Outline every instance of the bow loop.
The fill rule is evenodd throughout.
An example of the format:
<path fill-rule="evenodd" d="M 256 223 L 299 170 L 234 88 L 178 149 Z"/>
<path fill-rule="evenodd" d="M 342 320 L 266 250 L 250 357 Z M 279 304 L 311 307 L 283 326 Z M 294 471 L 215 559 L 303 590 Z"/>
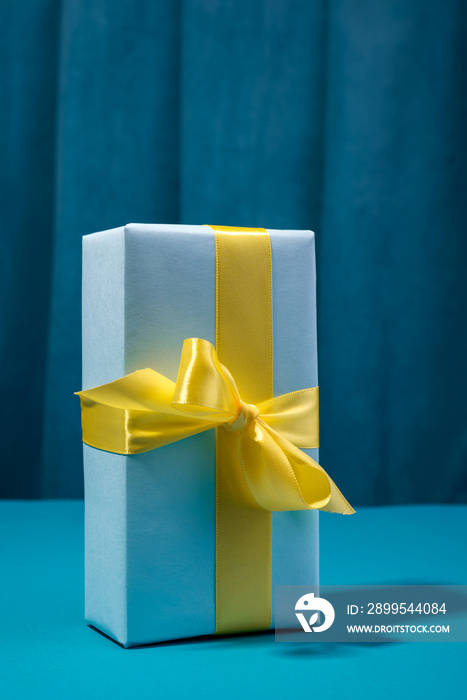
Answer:
<path fill-rule="evenodd" d="M 96 388 L 79 392 L 82 414 L 83 441 L 93 447 L 122 454 L 135 454 L 148 451 L 220 426 L 238 434 L 237 451 L 244 478 L 256 505 L 269 511 L 319 509 L 345 513 L 354 512 L 322 467 L 298 447 L 318 447 L 318 387 L 280 396 L 257 406 L 244 402 L 228 369 L 221 364 L 211 343 L 203 339 L 191 338 L 184 341 L 178 375 L 175 383 L 151 369 L 141 370 Z"/>
<path fill-rule="evenodd" d="M 241 408 L 241 402 L 235 382 L 228 371 L 220 363 L 213 345 L 205 340 L 197 338 L 192 338 L 184 340 L 178 374 L 170 404 L 175 408 L 194 417 L 211 420 L 219 424 L 230 421 L 235 420 Z"/>

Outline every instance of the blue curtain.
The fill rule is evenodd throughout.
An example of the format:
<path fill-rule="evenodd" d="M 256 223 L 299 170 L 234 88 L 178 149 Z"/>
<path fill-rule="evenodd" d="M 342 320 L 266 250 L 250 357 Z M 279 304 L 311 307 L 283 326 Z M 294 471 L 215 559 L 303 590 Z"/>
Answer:
<path fill-rule="evenodd" d="M 467 347 L 466 74 L 464 1 L 458 0 L 191 0 L 30 0 L 1 2 L 0 83 L 3 95 L 0 122 L 2 153 L 0 180 L 2 231 L 0 328 L 2 459 L 2 497 L 79 497 L 83 494 L 79 410 L 74 391 L 80 388 L 80 295 L 81 235 L 133 221 L 308 228 L 317 233 L 321 407 L 321 461 L 356 505 L 414 502 L 465 502 L 467 498 Z"/>

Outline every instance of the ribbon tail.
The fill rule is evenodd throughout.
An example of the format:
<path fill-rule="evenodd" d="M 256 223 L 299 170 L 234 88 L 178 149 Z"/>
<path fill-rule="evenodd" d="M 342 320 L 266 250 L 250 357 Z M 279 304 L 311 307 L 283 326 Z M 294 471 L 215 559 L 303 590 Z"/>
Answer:
<path fill-rule="evenodd" d="M 260 507 L 272 511 L 282 511 L 316 509 L 350 515 L 354 510 L 346 500 L 338 488 L 319 464 L 260 420 L 256 420 L 240 434 L 238 451 L 243 473 L 253 497 Z"/>
<path fill-rule="evenodd" d="M 331 489 L 331 496 L 329 502 L 319 510 L 335 513 L 347 515 L 355 513 L 355 509 L 351 506 L 331 478 L 327 474 Z"/>

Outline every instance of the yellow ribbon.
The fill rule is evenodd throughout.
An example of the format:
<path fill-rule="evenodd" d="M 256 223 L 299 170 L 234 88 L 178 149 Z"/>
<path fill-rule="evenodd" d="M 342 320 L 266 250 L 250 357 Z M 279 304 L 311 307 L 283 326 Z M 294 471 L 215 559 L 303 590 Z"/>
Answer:
<path fill-rule="evenodd" d="M 184 341 L 178 375 L 175 383 L 152 369 L 143 369 L 104 385 L 77 393 L 81 399 L 83 441 L 92 447 L 121 454 L 136 454 L 149 451 L 219 426 L 236 434 L 236 448 L 243 475 L 256 507 L 271 511 L 318 509 L 348 514 L 354 511 L 321 466 L 298 448 L 318 447 L 318 387 L 286 394 L 261 403 L 256 406 L 243 402 L 231 373 L 219 361 L 214 347 L 206 340 L 191 338 Z"/>
<path fill-rule="evenodd" d="M 250 404 L 257 405 L 273 398 L 273 341 L 272 260 L 270 238 L 265 229 L 245 229 L 214 226 L 216 255 L 216 349 L 220 362 L 227 366 L 235 378 L 242 400 Z M 215 634 L 269 629 L 271 620 L 272 522 L 272 512 L 257 507 L 244 476 L 238 456 L 238 435 L 219 427 L 216 431 L 216 617 Z"/>

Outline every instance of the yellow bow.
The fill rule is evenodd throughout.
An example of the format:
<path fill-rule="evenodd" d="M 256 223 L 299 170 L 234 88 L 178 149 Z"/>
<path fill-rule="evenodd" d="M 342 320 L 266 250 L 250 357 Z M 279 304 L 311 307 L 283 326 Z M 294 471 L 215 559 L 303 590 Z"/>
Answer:
<path fill-rule="evenodd" d="M 107 384 L 77 393 L 81 399 L 83 441 L 90 446 L 120 454 L 136 454 L 157 448 L 219 426 L 238 433 L 238 457 L 246 483 L 257 505 L 268 511 L 317 509 L 348 514 L 355 512 L 322 467 L 300 449 L 318 447 L 318 387 L 311 388 L 283 395 L 255 406 L 242 402 L 232 375 L 219 361 L 214 347 L 206 340 L 191 338 L 184 341 L 180 365 L 176 383 L 151 369 L 140 370 Z"/>

